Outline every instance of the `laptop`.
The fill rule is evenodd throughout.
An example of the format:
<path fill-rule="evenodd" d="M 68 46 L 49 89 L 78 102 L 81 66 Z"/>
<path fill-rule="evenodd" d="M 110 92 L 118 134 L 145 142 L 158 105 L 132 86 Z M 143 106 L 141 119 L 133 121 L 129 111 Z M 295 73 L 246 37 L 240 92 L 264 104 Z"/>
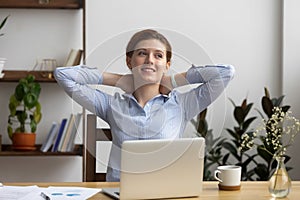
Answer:
<path fill-rule="evenodd" d="M 167 139 L 145 140 L 137 140 L 125 141 L 122 145 L 121 160 L 120 183 L 120 188 L 102 188 L 102 192 L 116 199 L 152 199 L 173 198 L 198 196 L 202 190 L 203 169 L 203 165 L 205 146 L 205 142 L 204 138 L 182 138 L 180 139 Z"/>

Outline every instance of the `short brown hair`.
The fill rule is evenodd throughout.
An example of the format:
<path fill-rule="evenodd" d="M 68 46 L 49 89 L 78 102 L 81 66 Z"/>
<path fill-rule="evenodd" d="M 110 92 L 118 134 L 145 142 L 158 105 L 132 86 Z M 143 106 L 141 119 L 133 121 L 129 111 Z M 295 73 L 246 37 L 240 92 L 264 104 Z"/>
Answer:
<path fill-rule="evenodd" d="M 135 49 L 136 45 L 141 41 L 145 40 L 154 39 L 158 40 L 164 44 L 166 48 L 167 57 L 167 61 L 168 63 L 171 59 L 172 55 L 172 48 L 168 40 L 160 33 L 154 30 L 150 29 L 146 29 L 138 32 L 133 35 L 127 45 L 126 50 L 126 56 L 131 58 Z"/>

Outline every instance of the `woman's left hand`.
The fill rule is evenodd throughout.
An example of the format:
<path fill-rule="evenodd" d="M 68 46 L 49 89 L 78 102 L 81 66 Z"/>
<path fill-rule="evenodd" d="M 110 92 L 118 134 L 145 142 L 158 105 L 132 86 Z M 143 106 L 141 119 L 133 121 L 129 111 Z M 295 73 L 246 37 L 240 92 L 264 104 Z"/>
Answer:
<path fill-rule="evenodd" d="M 160 90 L 159 88 L 161 94 L 166 94 L 166 95 L 170 93 L 170 92 L 173 88 L 171 83 L 171 79 L 170 76 L 163 75 L 162 80 L 161 78 L 160 88 Z"/>

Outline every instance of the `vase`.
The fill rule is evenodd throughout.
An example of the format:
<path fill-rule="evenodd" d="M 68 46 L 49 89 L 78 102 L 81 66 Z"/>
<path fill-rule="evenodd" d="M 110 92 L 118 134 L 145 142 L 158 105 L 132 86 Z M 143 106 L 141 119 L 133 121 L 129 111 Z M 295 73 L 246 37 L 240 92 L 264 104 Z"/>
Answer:
<path fill-rule="evenodd" d="M 284 160 L 285 158 L 281 156 L 277 157 L 276 158 L 277 164 L 276 169 L 271 177 L 269 181 L 269 191 L 272 196 L 278 198 L 282 198 L 286 197 L 289 193 L 291 189 L 291 180 L 287 171 L 285 167 Z"/>

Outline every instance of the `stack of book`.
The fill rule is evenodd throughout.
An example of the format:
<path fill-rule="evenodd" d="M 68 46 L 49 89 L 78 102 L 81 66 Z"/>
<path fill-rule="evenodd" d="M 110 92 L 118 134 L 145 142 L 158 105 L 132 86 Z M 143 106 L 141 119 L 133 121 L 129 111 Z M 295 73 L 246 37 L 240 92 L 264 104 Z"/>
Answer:
<path fill-rule="evenodd" d="M 67 118 L 62 119 L 61 123 L 59 125 L 57 122 L 53 122 L 46 139 L 42 145 L 40 149 L 40 151 L 45 152 L 49 151 L 54 152 L 72 152 L 74 148 L 75 144 L 75 138 L 77 134 L 78 130 L 78 127 L 81 120 L 82 115 L 83 114 L 80 113 L 76 114 L 71 114 L 68 120 Z"/>
<path fill-rule="evenodd" d="M 82 58 L 83 50 L 79 49 L 71 49 L 67 58 L 64 64 L 64 66 L 75 66 L 80 64 L 81 58 Z"/>

